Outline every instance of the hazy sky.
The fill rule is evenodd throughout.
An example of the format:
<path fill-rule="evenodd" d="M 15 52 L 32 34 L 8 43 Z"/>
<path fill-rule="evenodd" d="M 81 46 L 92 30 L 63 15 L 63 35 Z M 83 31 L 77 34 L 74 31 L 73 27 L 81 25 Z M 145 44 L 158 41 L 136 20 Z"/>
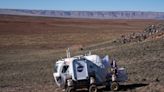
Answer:
<path fill-rule="evenodd" d="M 51 10 L 70 10 L 90 11 L 94 10 L 95 11 L 130 11 L 159 11 L 164 12 L 164 0 L 0 0 L 0 8 L 17 9 L 34 9 Z"/>

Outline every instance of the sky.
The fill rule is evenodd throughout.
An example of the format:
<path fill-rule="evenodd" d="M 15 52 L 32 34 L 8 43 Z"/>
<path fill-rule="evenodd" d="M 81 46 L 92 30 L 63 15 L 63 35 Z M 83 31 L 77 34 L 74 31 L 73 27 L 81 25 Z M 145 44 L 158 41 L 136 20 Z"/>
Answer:
<path fill-rule="evenodd" d="M 149 11 L 164 12 L 164 0 L 0 0 L 0 8 L 7 9 L 27 9 L 44 10 L 58 10 L 75 11 Z"/>

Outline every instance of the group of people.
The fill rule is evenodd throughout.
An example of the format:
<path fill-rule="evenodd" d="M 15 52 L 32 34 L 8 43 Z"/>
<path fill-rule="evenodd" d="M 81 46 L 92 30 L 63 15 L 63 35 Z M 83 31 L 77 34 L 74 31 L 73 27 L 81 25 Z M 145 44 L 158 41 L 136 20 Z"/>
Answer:
<path fill-rule="evenodd" d="M 124 43 L 134 42 L 138 42 L 142 41 L 146 39 L 150 36 L 156 33 L 160 32 L 164 32 L 164 24 L 159 24 L 157 25 L 151 25 L 145 28 L 146 29 L 142 32 L 134 33 L 132 33 L 128 35 L 122 35 L 119 41 L 121 41 L 119 42 L 126 44 Z"/>

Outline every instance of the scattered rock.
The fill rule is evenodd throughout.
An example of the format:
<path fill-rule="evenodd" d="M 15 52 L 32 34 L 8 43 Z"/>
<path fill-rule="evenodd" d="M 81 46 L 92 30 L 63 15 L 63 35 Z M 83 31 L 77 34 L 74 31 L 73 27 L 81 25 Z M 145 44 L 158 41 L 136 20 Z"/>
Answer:
<path fill-rule="evenodd" d="M 143 77 L 142 81 L 146 81 L 145 77 L 144 79 Z"/>
<path fill-rule="evenodd" d="M 155 79 L 156 82 L 160 82 L 158 78 Z"/>

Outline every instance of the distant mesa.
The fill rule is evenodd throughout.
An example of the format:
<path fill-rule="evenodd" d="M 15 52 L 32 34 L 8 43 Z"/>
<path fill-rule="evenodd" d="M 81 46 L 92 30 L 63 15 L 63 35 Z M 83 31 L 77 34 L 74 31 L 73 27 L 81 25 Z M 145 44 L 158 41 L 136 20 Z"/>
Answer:
<path fill-rule="evenodd" d="M 15 15 L 19 15 L 34 16 L 38 16 L 53 17 L 70 18 L 87 18 L 104 19 L 156 19 L 163 20 L 164 18 L 164 12 L 150 12 L 134 11 L 66 11 L 50 10 L 31 10 L 15 9 L 0 9 L 0 14 Z"/>

